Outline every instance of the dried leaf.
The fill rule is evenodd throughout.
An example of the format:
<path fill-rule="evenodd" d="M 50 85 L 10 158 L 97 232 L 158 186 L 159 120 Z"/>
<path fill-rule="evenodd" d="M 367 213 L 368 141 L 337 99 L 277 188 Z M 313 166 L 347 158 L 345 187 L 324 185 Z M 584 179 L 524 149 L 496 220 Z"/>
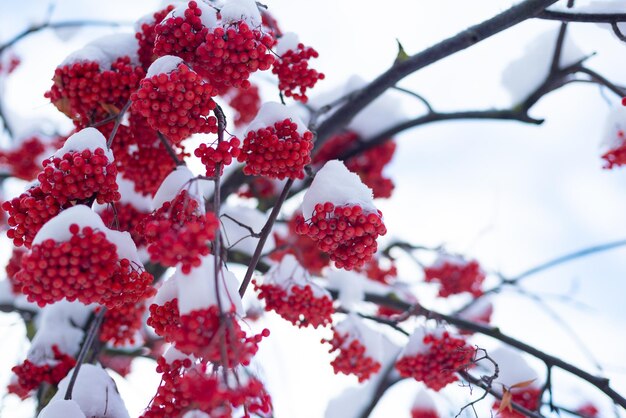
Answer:
<path fill-rule="evenodd" d="M 111 115 L 116 115 L 120 113 L 120 109 L 114 105 L 101 102 L 100 101 L 100 106 L 108 113 Z"/>
<path fill-rule="evenodd" d="M 511 386 L 510 389 L 519 388 L 524 388 L 530 386 L 536 379 L 536 378 L 534 379 L 525 381 L 517 383 Z"/>
<path fill-rule="evenodd" d="M 512 394 L 507 388 L 503 388 L 503 393 L 498 410 L 499 413 L 507 409 L 511 412 L 513 411 L 512 404 L 511 406 L 512 398 Z"/>

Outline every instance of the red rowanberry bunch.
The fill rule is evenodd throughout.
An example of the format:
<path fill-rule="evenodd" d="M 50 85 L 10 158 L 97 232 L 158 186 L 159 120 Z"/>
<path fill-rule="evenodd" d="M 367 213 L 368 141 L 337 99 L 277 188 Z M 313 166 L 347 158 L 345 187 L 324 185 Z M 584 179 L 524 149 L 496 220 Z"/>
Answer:
<path fill-rule="evenodd" d="M 335 374 L 341 373 L 349 375 L 352 374 L 358 377 L 359 383 L 369 379 L 372 374 L 376 373 L 380 370 L 381 366 L 380 362 L 366 355 L 366 347 L 357 339 L 352 337 L 348 334 L 342 334 L 333 329 L 333 338 L 330 340 L 322 340 L 322 343 L 329 343 L 331 346 L 330 353 L 337 351 L 337 357 L 330 363 L 333 367 Z"/>
<path fill-rule="evenodd" d="M 196 49 L 196 64 L 194 68 L 216 86 L 248 88 L 251 84 L 248 80 L 250 74 L 258 70 L 268 70 L 274 62 L 274 57 L 269 49 L 275 45 L 276 41 L 271 35 L 263 34 L 260 30 L 250 28 L 245 22 L 241 21 L 224 27 L 216 27 L 208 32 L 204 43 Z"/>
<path fill-rule="evenodd" d="M 319 55 L 316 50 L 311 47 L 305 47 L 302 43 L 298 43 L 297 50 L 288 50 L 279 57 L 273 64 L 272 73 L 278 76 L 279 83 L 278 88 L 286 96 L 305 103 L 309 100 L 306 94 L 307 89 L 314 87 L 318 80 L 324 79 L 324 74 L 318 72 L 308 66 L 308 61 L 312 58 L 317 58 Z"/>
<path fill-rule="evenodd" d="M 467 345 L 466 341 L 462 339 L 452 337 L 448 332 L 443 332 L 440 337 L 434 334 L 426 334 L 423 339 L 423 343 L 428 347 L 426 352 L 409 355 L 405 355 L 398 360 L 396 364 L 396 368 L 402 377 L 413 377 L 415 380 L 420 381 L 433 390 L 438 391 L 444 387 L 458 379 L 456 372 L 460 369 L 468 366 L 472 359 L 474 354 L 474 349 Z"/>
<path fill-rule="evenodd" d="M 536 411 L 540 405 L 542 392 L 539 388 L 527 387 L 525 388 L 515 388 L 511 389 L 512 396 L 511 401 L 529 410 Z M 503 418 L 522 418 L 526 416 L 514 410 L 511 407 L 507 407 L 499 411 L 499 416 Z M 493 409 L 498 410 L 500 409 L 500 401 L 496 400 L 493 406 Z"/>
<path fill-rule="evenodd" d="M 78 300 L 85 304 L 95 303 L 114 308 L 124 303 L 136 302 L 144 296 L 153 279 L 149 273 L 137 270 L 128 259 L 118 259 L 116 246 L 107 240 L 105 234 L 90 227 L 80 228 L 74 224 L 70 226 L 71 237 L 68 241 L 58 242 L 52 239 L 47 239 L 37 245 L 33 245 L 30 252 L 23 256 L 22 268 L 16 276 L 16 280 L 22 287 L 22 291 L 30 301 L 42 306 L 64 299 L 71 301 Z"/>
<path fill-rule="evenodd" d="M 310 285 L 300 286 L 295 284 L 290 285 L 286 288 L 277 284 L 266 284 L 258 285 L 253 279 L 253 284 L 255 288 L 259 293 L 259 299 L 265 300 L 265 309 L 274 311 L 284 319 L 301 328 L 311 325 L 315 328 L 319 326 L 325 326 L 333 321 L 331 317 L 334 312 L 333 303 L 330 297 L 326 296 L 319 297 L 315 295 Z"/>
<path fill-rule="evenodd" d="M 106 118 L 110 115 L 112 109 L 121 109 L 128 101 L 132 92 L 136 90 L 145 74 L 144 68 L 132 65 L 128 56 L 118 58 L 111 64 L 111 68 L 102 68 L 98 62 L 92 61 L 82 61 L 58 67 L 55 71 L 54 83 L 50 90 L 44 94 L 58 109 L 72 119 L 78 127 L 83 127 Z"/>
<path fill-rule="evenodd" d="M 603 155 L 602 157 L 606 162 L 604 166 L 605 169 L 612 169 L 621 166 L 626 165 L 626 133 L 620 130 L 618 133 L 618 145 L 614 147 Z"/>
<path fill-rule="evenodd" d="M 73 201 L 86 201 L 93 198 L 100 204 L 115 202 L 121 197 L 118 191 L 118 186 L 116 182 L 117 169 L 114 162 L 109 160 L 101 147 L 92 152 L 88 149 L 68 152 L 61 157 L 52 157 L 43 161 L 43 169 L 38 176 L 41 189 L 44 193 L 53 197 L 61 207 Z"/>
<path fill-rule="evenodd" d="M 9 151 L 4 151 L 0 150 L 0 165 L 7 166 L 12 176 L 23 180 L 30 181 L 36 178 L 42 167 L 38 157 L 44 153 L 46 147 L 42 140 L 36 136 L 23 140 L 18 147 Z"/>
<path fill-rule="evenodd" d="M 153 328 L 156 334 L 169 341 L 170 341 L 176 329 L 180 327 L 180 316 L 178 306 L 178 299 L 176 298 L 166 302 L 162 305 L 152 304 L 149 307 L 149 316 L 146 324 Z"/>
<path fill-rule="evenodd" d="M 14 247 L 10 258 L 7 264 L 5 269 L 7 278 L 11 284 L 12 289 L 13 293 L 17 294 L 21 292 L 21 287 L 15 280 L 16 275 L 22 267 L 22 257 L 27 252 L 18 247 Z"/>
<path fill-rule="evenodd" d="M 245 163 L 243 170 L 244 174 L 270 177 L 282 180 L 286 178 L 295 179 L 304 179 L 304 167 L 311 162 L 310 154 L 313 147 L 313 134 L 309 131 L 305 131 L 302 135 L 298 131 L 298 124 L 287 119 L 276 123 L 272 126 L 248 132 L 243 142 L 242 151 L 237 160 Z"/>
<path fill-rule="evenodd" d="M 437 412 L 437 411 L 430 409 L 424 409 L 414 408 L 412 409 L 411 410 L 411 418 L 440 418 L 440 416 Z"/>
<path fill-rule="evenodd" d="M 24 399 L 28 397 L 32 391 L 36 389 L 45 382 L 54 385 L 58 384 L 76 364 L 76 360 L 71 356 L 61 352 L 57 346 L 53 344 L 52 349 L 55 357 L 47 363 L 39 365 L 34 363 L 27 359 L 21 364 L 13 367 L 12 370 L 18 380 L 8 386 L 8 392 L 15 394 Z"/>
<path fill-rule="evenodd" d="M 190 272 L 192 268 L 200 265 L 201 257 L 209 254 L 209 242 L 215 238 L 215 233 L 219 225 L 218 220 L 212 212 L 200 213 L 198 202 L 189 196 L 187 191 L 183 190 L 171 201 L 164 203 L 163 206 L 144 218 L 136 228 L 137 233 L 144 236 L 148 244 L 148 251 L 152 261 L 173 267 L 181 263 L 181 270 L 186 274 Z"/>
<path fill-rule="evenodd" d="M 357 205 L 348 205 L 335 207 L 331 202 L 317 203 L 311 219 L 305 220 L 301 214 L 298 218 L 297 233 L 308 236 L 317 242 L 318 248 L 329 255 L 338 268 L 349 270 L 361 267 L 372 258 L 377 249 L 376 237 L 386 234 L 386 229 L 383 223 L 381 212 L 364 213 L 362 208 Z"/>
<path fill-rule="evenodd" d="M 135 36 L 138 42 L 139 47 L 138 52 L 139 60 L 146 71 L 152 62 L 158 57 L 154 52 L 155 43 L 157 34 L 155 30 L 156 26 L 160 24 L 167 15 L 174 9 L 174 5 L 168 5 L 166 8 L 158 11 L 153 14 L 152 19 L 145 21 L 141 24 Z"/>
<path fill-rule="evenodd" d="M 135 343 L 135 338 L 139 330 L 140 332 L 143 322 L 143 316 L 146 310 L 144 300 L 132 303 L 125 303 L 115 308 L 107 310 L 104 317 L 104 321 L 101 327 L 99 337 L 101 342 L 107 342 L 114 346 L 122 346 Z M 154 294 L 154 289 L 152 292 L 145 292 L 145 298 Z"/>
<path fill-rule="evenodd" d="M 251 85 L 247 89 L 241 88 L 232 88 L 227 98 L 229 106 L 235 110 L 234 123 L 236 127 L 241 127 L 250 123 L 257 114 L 261 106 L 261 99 L 258 87 L 255 85 Z"/>
<path fill-rule="evenodd" d="M 55 216 L 61 211 L 61 207 L 54 197 L 43 192 L 41 187 L 38 185 L 32 187 L 17 197 L 3 203 L 1 208 L 8 213 L 7 225 L 11 228 L 7 230 L 7 237 L 12 240 L 14 245 L 18 247 L 23 246 L 30 248 L 32 242 L 36 234 L 46 222 Z"/>
<path fill-rule="evenodd" d="M 167 74 L 161 73 L 142 80 L 139 89 L 131 95 L 133 111 L 147 119 L 149 126 L 160 132 L 173 142 L 178 143 L 195 133 L 217 133 L 217 118 L 208 114 L 214 109 L 216 105 L 212 98 L 219 93 L 212 85 L 206 82 L 195 72 L 181 62 L 176 69 Z"/>
<path fill-rule="evenodd" d="M 196 49 L 204 42 L 209 29 L 203 23 L 201 17 L 203 12 L 195 1 L 190 1 L 182 16 L 171 16 L 163 20 L 155 26 L 154 31 L 156 35 L 153 52 L 158 56 L 172 55 L 177 56 L 189 63 L 193 63 L 196 56 Z"/>
<path fill-rule="evenodd" d="M 223 173 L 224 166 L 230 165 L 240 154 L 241 150 L 239 147 L 241 142 L 236 138 L 232 138 L 228 141 L 222 141 L 215 147 L 203 143 L 193 152 L 196 157 L 200 158 L 206 169 L 206 175 L 212 177 L 216 175 L 216 164 L 220 164 L 220 175 L 224 174 Z"/>
<path fill-rule="evenodd" d="M 426 282 L 435 282 L 440 284 L 439 296 L 444 297 L 464 292 L 468 292 L 475 296 L 482 295 L 482 284 L 485 278 L 485 274 L 478 263 L 474 260 L 468 262 L 464 260 L 458 259 L 445 260 L 444 260 L 424 269 L 425 279 Z"/>

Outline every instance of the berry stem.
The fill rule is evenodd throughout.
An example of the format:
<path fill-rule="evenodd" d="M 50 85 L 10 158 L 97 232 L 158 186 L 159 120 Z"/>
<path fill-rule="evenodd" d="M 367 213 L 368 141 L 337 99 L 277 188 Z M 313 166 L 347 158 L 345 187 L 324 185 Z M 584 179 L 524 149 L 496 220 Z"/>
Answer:
<path fill-rule="evenodd" d="M 282 206 L 285 201 L 294 182 L 294 179 L 289 179 L 286 183 L 276 203 L 273 208 L 267 221 L 261 231 L 259 240 L 239 290 L 240 295 L 243 297 L 251 280 L 252 276 L 261 257 L 263 248 L 275 222 Z M 217 190 L 215 194 L 218 194 Z"/>
<path fill-rule="evenodd" d="M 100 311 L 96 315 L 92 321 L 90 328 L 79 353 L 76 365 L 72 373 L 64 398 L 66 400 L 72 400 L 72 392 L 79 372 L 89 350 L 92 345 L 96 335 L 97 335 L 102 324 L 106 311 L 106 307 L 101 307 Z"/>
<path fill-rule="evenodd" d="M 110 149 L 114 139 L 121 124 L 123 118 L 128 109 L 129 109 L 132 102 L 133 101 L 129 100 L 127 102 L 117 115 L 115 119 L 115 123 L 110 135 L 107 141 L 107 148 L 109 148 Z"/>
<path fill-rule="evenodd" d="M 170 156 L 177 166 L 185 165 L 185 162 L 179 159 L 169 140 L 160 132 L 157 131 L 157 134 L 160 141 L 163 145 Z"/>

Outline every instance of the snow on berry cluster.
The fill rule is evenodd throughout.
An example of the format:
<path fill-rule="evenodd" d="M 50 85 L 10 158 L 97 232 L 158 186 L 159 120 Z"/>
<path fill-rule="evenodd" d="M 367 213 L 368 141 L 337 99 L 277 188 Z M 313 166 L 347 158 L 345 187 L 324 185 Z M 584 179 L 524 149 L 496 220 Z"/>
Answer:
<path fill-rule="evenodd" d="M 454 382 L 458 379 L 456 372 L 461 369 L 468 367 L 474 355 L 474 349 L 466 344 L 465 340 L 451 336 L 448 332 L 439 328 L 428 332 L 422 328 L 417 328 L 411 336 L 409 342 L 405 347 L 396 364 L 396 368 L 402 377 L 410 377 L 422 382 L 428 387 L 436 391 L 440 390 L 449 384 Z"/>
<path fill-rule="evenodd" d="M 318 72 L 308 66 L 308 61 L 312 58 L 317 58 L 319 55 L 316 50 L 310 47 L 306 47 L 299 41 L 298 36 L 294 33 L 290 32 L 282 35 L 277 44 L 276 48 L 279 58 L 273 63 L 272 73 L 277 75 L 279 82 L 279 90 L 286 96 L 302 102 L 306 103 L 308 99 L 306 95 L 307 89 L 314 87 L 318 80 L 324 79 L 324 74 Z"/>
<path fill-rule="evenodd" d="M 119 200 L 120 196 L 116 180 L 116 169 L 112 153 L 107 150 L 104 136 L 94 128 L 86 128 L 74 134 L 67 139 L 63 147 L 50 158 L 44 161 L 44 168 L 38 175 L 39 182 L 16 198 L 3 203 L 2 207 L 9 214 L 8 225 L 12 228 L 7 231 L 7 236 L 12 239 L 15 246 L 30 246 L 34 237 L 43 225 L 62 210 L 76 203 L 89 203 L 95 200 L 99 203 L 107 203 Z"/>
<path fill-rule="evenodd" d="M 217 144 L 214 148 L 209 144 L 201 143 L 194 152 L 194 155 L 199 158 L 206 169 L 206 175 L 212 177 L 216 175 L 216 165 L 220 163 L 220 171 L 219 175 L 223 175 L 224 166 L 230 165 L 240 154 L 241 150 L 239 147 L 241 142 L 236 138 L 232 138 L 228 141 L 223 141 Z"/>
<path fill-rule="evenodd" d="M 318 248 L 328 254 L 337 267 L 349 270 L 361 267 L 371 259 L 377 249 L 377 237 L 386 233 L 386 229 L 382 219 L 382 213 L 373 206 L 372 192 L 361 182 L 356 174 L 352 173 L 339 161 L 334 160 L 326 163 L 317 174 L 305 195 L 302 206 L 303 214 L 298 217 L 297 233 L 308 236 L 317 242 Z"/>
<path fill-rule="evenodd" d="M 431 283 L 439 283 L 440 287 L 439 292 L 439 296 L 444 297 L 465 292 L 468 292 L 474 296 L 478 296 L 482 294 L 482 284 L 485 278 L 485 274 L 476 260 L 469 261 L 457 256 L 442 254 L 433 265 L 424 268 L 425 281 Z"/>
<path fill-rule="evenodd" d="M 106 228 L 100 217 L 85 205 L 77 205 L 62 212 L 45 224 L 35 237 L 32 247 L 22 258 L 22 268 L 15 277 L 16 282 L 20 284 L 22 292 L 27 295 L 29 301 L 37 303 L 41 306 L 65 299 L 71 301 L 78 300 L 86 304 L 97 303 L 113 309 L 125 303 L 134 303 L 146 297 L 153 279 L 152 275 L 144 271 L 140 261 L 136 260 L 136 248 L 129 235 Z"/>
<path fill-rule="evenodd" d="M 352 172 L 357 173 L 365 185 L 372 189 L 375 198 L 387 198 L 391 196 L 394 188 L 393 182 L 382 174 L 385 167 L 391 160 L 395 152 L 396 146 L 395 141 L 387 140 L 381 144 L 368 149 L 345 161 L 346 167 Z M 315 155 L 313 159 L 314 164 L 322 164 L 332 159 L 341 157 L 356 146 L 363 140 L 353 130 L 335 135 L 326 141 Z"/>
<path fill-rule="evenodd" d="M 379 371 L 381 367 L 382 349 L 382 336 L 376 331 L 368 327 L 361 318 L 354 314 L 349 314 L 346 318 L 333 327 L 333 338 L 329 340 L 324 339 L 321 343 L 329 343 L 331 346 L 330 353 L 337 352 L 337 356 L 331 363 L 335 373 L 341 373 L 349 375 L 355 375 L 360 382 L 368 380 L 371 376 Z"/>
<path fill-rule="evenodd" d="M 167 418 L 212 417 L 228 418 L 233 417 L 236 409 L 243 407 L 245 412 L 243 416 L 249 418 L 254 414 L 258 416 L 264 416 L 272 411 L 271 400 L 262 383 L 253 377 L 249 377 L 239 371 L 229 371 L 227 379 L 223 377 L 224 373 L 219 370 L 209 372 L 206 365 L 194 365 L 191 360 L 176 350 L 171 348 L 158 361 L 157 371 L 162 373 L 161 383 L 149 406 L 142 414 L 141 418 Z"/>
<path fill-rule="evenodd" d="M 104 37 L 89 44 L 82 49 L 72 54 L 55 70 L 54 83 L 50 90 L 45 94 L 58 109 L 73 120 L 77 126 L 83 127 L 106 118 L 112 114 L 118 113 L 125 105 L 145 74 L 144 69 L 139 65 L 137 55 L 137 43 L 133 36 L 128 34 L 118 34 Z"/>
<path fill-rule="evenodd" d="M 254 287 L 259 293 L 259 298 L 265 301 L 266 310 L 273 310 L 282 317 L 298 327 L 312 326 L 316 328 L 331 323 L 331 316 L 334 311 L 332 299 L 328 292 L 311 281 L 307 271 L 299 264 L 293 255 L 288 254 L 283 257 L 282 261 L 267 273 L 263 283 L 259 285 L 253 280 Z"/>
<path fill-rule="evenodd" d="M 602 145 L 605 151 L 602 157 L 605 161 L 604 169 L 611 169 L 626 165 L 626 108 L 623 106 L 618 106 L 610 111 L 605 122 Z"/>
<path fill-rule="evenodd" d="M 268 102 L 263 105 L 255 118 L 249 126 L 244 138 L 241 152 L 238 158 L 239 162 L 245 162 L 244 174 L 262 176 L 279 179 L 304 179 L 304 167 L 311 162 L 310 154 L 313 147 L 313 135 L 306 127 L 294 111 L 278 103 Z"/>
<path fill-rule="evenodd" d="M 293 254 L 296 258 L 299 264 L 303 266 L 309 273 L 317 275 L 321 274 L 323 268 L 330 264 L 330 259 L 328 255 L 319 249 L 315 241 L 305 235 L 301 235 L 296 232 L 298 225 L 297 221 L 299 214 L 295 214 L 288 223 L 288 229 L 284 235 L 278 231 L 274 233 L 276 244 L 276 250 L 271 253 L 270 258 L 276 261 L 281 261 L 286 254 Z"/>
<path fill-rule="evenodd" d="M 217 106 L 211 97 L 217 95 L 217 90 L 210 84 L 206 82 L 194 71 L 184 64 L 180 58 L 168 55 L 157 59 L 149 68 L 145 78 L 141 82 L 138 90 L 131 95 L 133 111 L 147 119 L 149 126 L 160 132 L 173 142 L 178 143 L 195 133 L 217 133 L 217 118 L 208 114 Z"/>
<path fill-rule="evenodd" d="M 210 255 L 203 258 L 201 264 L 186 274 L 178 270 L 159 290 L 153 304 L 149 307 L 150 313 L 148 324 L 167 341 L 173 343 L 177 349 L 186 354 L 195 356 L 205 362 L 209 361 L 231 368 L 239 364 L 247 365 L 258 349 L 258 343 L 269 334 L 268 329 L 255 336 L 247 336 L 235 318 L 244 314 L 239 294 L 237 290 L 238 284 L 233 274 L 224 269 L 219 270 L 217 277 L 214 268 L 215 258 Z"/>
<path fill-rule="evenodd" d="M 182 166 L 173 172 L 164 180 L 155 197 L 154 202 L 155 211 L 143 218 L 136 228 L 136 232 L 144 237 L 148 245 L 147 249 L 153 262 L 157 262 L 167 266 L 176 266 L 180 264 L 183 272 L 187 273 L 194 267 L 199 265 L 201 257 L 209 254 L 209 242 L 215 238 L 218 221 L 212 212 L 204 212 L 201 197 L 191 191 L 198 184 L 193 181 L 193 175 L 186 167 Z"/>
<path fill-rule="evenodd" d="M 426 390 L 421 390 L 416 396 L 413 405 L 411 409 L 411 418 L 440 418 L 437 408 L 432 398 Z"/>
<path fill-rule="evenodd" d="M 9 172 L 14 177 L 29 181 L 34 180 L 42 168 L 41 162 L 46 151 L 49 151 L 50 140 L 40 135 L 33 135 L 23 139 L 9 149 L 4 150 L 0 150 L 0 167 Z"/>

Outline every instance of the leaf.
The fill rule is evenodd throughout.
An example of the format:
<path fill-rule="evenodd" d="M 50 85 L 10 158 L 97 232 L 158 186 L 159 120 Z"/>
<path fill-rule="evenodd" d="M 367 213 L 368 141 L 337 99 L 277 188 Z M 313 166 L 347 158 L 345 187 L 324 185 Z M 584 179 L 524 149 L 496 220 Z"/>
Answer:
<path fill-rule="evenodd" d="M 530 386 L 536 379 L 536 378 L 534 379 L 525 381 L 517 383 L 511 386 L 510 389 L 519 388 L 524 388 Z"/>
<path fill-rule="evenodd" d="M 409 58 L 409 56 L 406 52 L 401 43 L 398 39 L 396 39 L 398 46 L 398 52 L 395 61 L 395 63 L 399 63 L 405 61 Z"/>
<path fill-rule="evenodd" d="M 498 410 L 499 413 L 507 409 L 511 412 L 513 411 L 512 404 L 511 406 L 512 398 L 512 394 L 509 389 L 505 388 L 503 388 L 503 393 Z"/>
<path fill-rule="evenodd" d="M 116 115 L 120 113 L 120 109 L 114 105 L 101 102 L 99 103 L 102 108 L 111 115 Z"/>

